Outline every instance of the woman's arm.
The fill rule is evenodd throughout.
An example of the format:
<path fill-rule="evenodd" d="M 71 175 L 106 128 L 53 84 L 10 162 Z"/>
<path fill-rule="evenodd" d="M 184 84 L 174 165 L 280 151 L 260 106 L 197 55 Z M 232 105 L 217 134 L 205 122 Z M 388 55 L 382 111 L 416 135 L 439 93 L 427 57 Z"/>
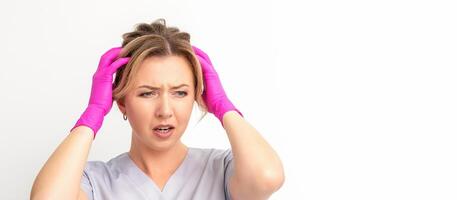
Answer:
<path fill-rule="evenodd" d="M 31 199 L 77 199 L 79 193 L 83 193 L 80 189 L 80 183 L 85 165 L 87 161 L 88 155 L 92 142 L 103 123 L 104 117 L 108 114 L 112 107 L 113 101 L 112 93 L 113 75 L 119 68 L 125 65 L 129 62 L 130 58 L 126 57 L 118 58 L 122 48 L 120 47 L 115 47 L 104 53 L 101 57 L 97 70 L 92 77 L 92 83 L 90 99 L 87 107 L 72 129 L 66 139 L 61 143 L 48 160 L 40 171 L 36 178 L 32 187 L 31 195 Z"/>
<path fill-rule="evenodd" d="M 241 199 L 257 200 L 258 199 L 267 199 L 270 195 L 281 187 L 285 179 L 282 163 L 274 150 L 262 137 L 255 128 L 248 123 L 237 111 L 230 111 L 223 115 L 223 123 L 229 139 L 232 149 L 234 165 L 234 172 L 229 184 L 229 188 L 232 198 L 236 200 Z"/>
<path fill-rule="evenodd" d="M 267 199 L 270 195 L 281 187 L 284 181 L 284 173 L 281 161 L 275 152 L 271 147 L 251 125 L 243 118 L 241 113 L 228 98 L 223 88 L 218 75 L 208 55 L 198 47 L 192 46 L 196 56 L 200 63 L 204 80 L 204 91 L 202 95 L 209 112 L 212 113 L 219 119 L 226 131 L 231 144 L 234 164 L 234 172 L 229 183 L 229 188 L 232 198 L 236 200 L 245 199 L 252 200 L 263 199 Z"/>
<path fill-rule="evenodd" d="M 31 199 L 64 199 L 69 200 L 74 199 L 78 199 L 78 195 L 80 191 L 80 183 L 85 165 L 86 164 L 90 148 L 94 138 L 93 130 L 86 126 L 79 126 L 75 128 L 71 132 L 56 149 L 41 169 L 34 182 L 31 193 Z"/>

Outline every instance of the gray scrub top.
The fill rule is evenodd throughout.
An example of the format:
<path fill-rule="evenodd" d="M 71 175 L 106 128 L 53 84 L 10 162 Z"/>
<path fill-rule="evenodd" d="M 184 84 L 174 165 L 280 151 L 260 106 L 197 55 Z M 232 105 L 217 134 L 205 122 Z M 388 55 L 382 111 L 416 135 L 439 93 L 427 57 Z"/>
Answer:
<path fill-rule="evenodd" d="M 127 200 L 148 199 L 153 200 L 157 199 L 164 200 L 214 200 L 231 199 L 228 186 L 229 178 L 233 172 L 233 158 L 231 149 L 224 150 L 218 149 L 208 149 L 188 147 L 187 155 L 182 163 L 170 177 L 161 192 L 159 188 L 143 171 L 141 171 L 131 159 L 127 152 L 121 154 L 113 158 L 107 162 L 97 161 L 88 161 L 84 170 L 81 182 L 81 188 L 86 193 L 88 198 L 92 200 L 119 199 Z"/>

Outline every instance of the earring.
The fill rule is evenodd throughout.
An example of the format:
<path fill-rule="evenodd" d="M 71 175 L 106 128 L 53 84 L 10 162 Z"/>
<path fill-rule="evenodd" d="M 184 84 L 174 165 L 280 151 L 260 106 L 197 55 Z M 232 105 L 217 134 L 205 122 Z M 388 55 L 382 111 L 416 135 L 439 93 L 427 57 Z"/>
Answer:
<path fill-rule="evenodd" d="M 123 115 L 123 119 L 126 120 L 127 120 L 127 116 L 124 114 Z"/>

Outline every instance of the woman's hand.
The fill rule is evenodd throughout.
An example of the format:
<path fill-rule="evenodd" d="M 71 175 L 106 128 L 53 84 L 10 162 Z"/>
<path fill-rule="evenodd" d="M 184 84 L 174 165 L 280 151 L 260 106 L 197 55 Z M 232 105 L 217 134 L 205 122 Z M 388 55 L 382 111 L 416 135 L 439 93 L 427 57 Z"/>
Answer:
<path fill-rule="evenodd" d="M 202 70 L 204 82 L 204 90 L 202 96 L 204 100 L 209 112 L 214 114 L 220 121 L 223 126 L 223 117 L 226 112 L 233 110 L 238 112 L 242 116 L 241 112 L 237 109 L 235 107 L 228 98 L 224 90 L 217 73 L 214 68 L 208 55 L 204 52 L 198 48 L 192 45 L 192 47 L 200 63 Z"/>
<path fill-rule="evenodd" d="M 113 79 L 113 75 L 117 69 L 126 64 L 127 64 L 130 58 L 127 57 L 118 59 L 118 56 L 121 50 L 121 47 L 115 47 L 103 54 L 99 62 L 98 69 L 94 74 L 92 80 L 91 96 L 89 101 L 88 106 L 74 126 L 71 130 L 72 130 L 78 126 L 83 125 L 87 126 L 94 131 L 94 140 L 96 134 L 102 125 L 104 117 L 109 112 L 112 107 L 113 101 L 112 95 Z"/>

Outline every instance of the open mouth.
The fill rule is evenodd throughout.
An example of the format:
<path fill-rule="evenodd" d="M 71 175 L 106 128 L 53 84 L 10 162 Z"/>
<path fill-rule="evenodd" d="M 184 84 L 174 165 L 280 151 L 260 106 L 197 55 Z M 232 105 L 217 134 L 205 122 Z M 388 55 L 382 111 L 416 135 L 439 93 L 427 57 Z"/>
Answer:
<path fill-rule="evenodd" d="M 155 131 L 162 133 L 166 133 L 172 130 L 173 129 L 175 128 L 173 127 L 164 127 L 162 128 L 154 128 Z"/>
<path fill-rule="evenodd" d="M 166 125 L 162 125 L 156 126 L 153 130 L 154 132 L 158 137 L 165 138 L 169 137 L 172 133 L 174 128 L 175 128 L 174 126 L 167 124 Z"/>

